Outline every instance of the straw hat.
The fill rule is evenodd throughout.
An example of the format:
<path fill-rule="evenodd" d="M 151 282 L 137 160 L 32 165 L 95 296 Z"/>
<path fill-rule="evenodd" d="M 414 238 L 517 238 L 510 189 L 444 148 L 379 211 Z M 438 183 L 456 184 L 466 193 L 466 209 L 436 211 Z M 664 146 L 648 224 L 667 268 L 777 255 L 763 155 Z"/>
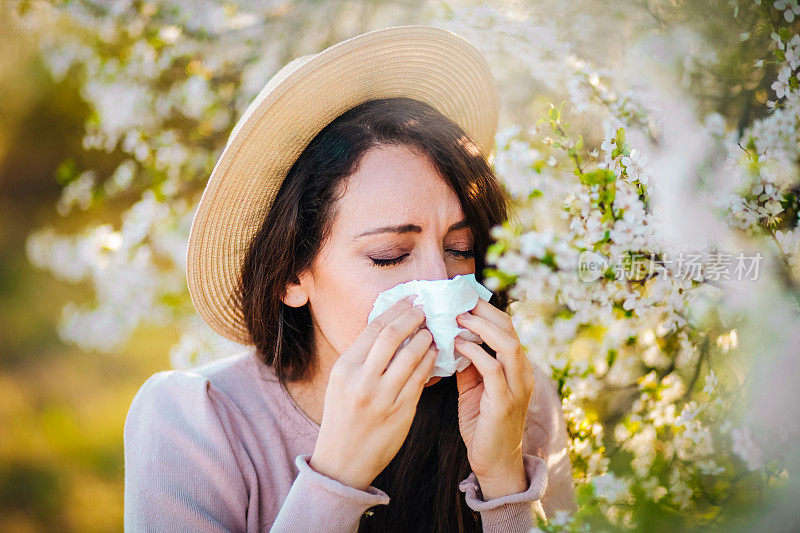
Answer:
<path fill-rule="evenodd" d="M 289 169 L 315 135 L 340 114 L 359 104 L 372 99 L 404 96 L 428 103 L 461 126 L 487 157 L 493 149 L 499 106 L 495 82 L 485 58 L 467 41 L 450 31 L 430 26 L 413 25 L 382 28 L 340 42 L 320 52 L 295 59 L 279 70 L 254 99 L 235 126 L 205 188 L 192 222 L 187 248 L 187 280 L 192 301 L 202 318 L 219 334 L 240 344 L 251 344 L 236 292 L 241 266 L 250 240 L 257 231 Z"/>

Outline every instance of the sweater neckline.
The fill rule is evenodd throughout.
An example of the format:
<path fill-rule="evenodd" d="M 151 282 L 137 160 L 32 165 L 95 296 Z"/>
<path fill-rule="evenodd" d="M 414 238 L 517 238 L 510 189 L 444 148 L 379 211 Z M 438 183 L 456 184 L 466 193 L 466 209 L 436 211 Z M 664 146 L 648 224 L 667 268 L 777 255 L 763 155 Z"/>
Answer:
<path fill-rule="evenodd" d="M 294 400 L 289 392 L 278 377 L 273 367 L 265 363 L 259 356 L 255 347 L 252 346 L 250 356 L 252 361 L 254 362 L 258 372 L 262 375 L 262 379 L 272 383 L 277 382 L 280 391 L 279 395 L 282 401 L 291 406 L 291 410 L 295 411 L 300 417 L 318 433 L 321 426 L 308 416 L 305 412 Z"/>
<path fill-rule="evenodd" d="M 276 378 L 278 382 L 284 396 L 287 401 L 291 404 L 293 408 L 297 410 L 306 421 L 318 432 L 320 429 L 320 425 L 315 422 L 312 418 L 308 416 L 305 412 L 295 401 L 280 379 Z"/>

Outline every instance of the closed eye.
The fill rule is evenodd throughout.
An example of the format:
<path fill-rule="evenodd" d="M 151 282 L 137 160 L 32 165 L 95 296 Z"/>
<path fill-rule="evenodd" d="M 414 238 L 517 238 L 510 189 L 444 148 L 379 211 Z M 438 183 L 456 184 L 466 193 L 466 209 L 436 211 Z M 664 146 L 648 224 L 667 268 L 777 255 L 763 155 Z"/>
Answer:
<path fill-rule="evenodd" d="M 395 265 L 401 263 L 409 254 L 407 253 L 395 258 L 387 259 L 370 258 L 375 266 L 384 267 Z M 467 260 L 473 258 L 475 254 L 473 250 L 463 250 L 447 249 L 446 251 L 461 259 Z"/>

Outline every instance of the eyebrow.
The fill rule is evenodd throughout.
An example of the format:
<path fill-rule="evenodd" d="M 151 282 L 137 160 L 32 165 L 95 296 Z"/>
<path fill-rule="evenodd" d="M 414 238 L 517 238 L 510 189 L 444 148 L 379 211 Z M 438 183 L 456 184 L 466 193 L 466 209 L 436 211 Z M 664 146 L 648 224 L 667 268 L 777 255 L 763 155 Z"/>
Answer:
<path fill-rule="evenodd" d="M 400 234 L 409 233 L 422 233 L 422 228 L 414 224 L 402 224 L 400 225 L 380 227 L 365 231 L 355 236 L 353 240 L 366 236 L 384 233 L 396 233 Z M 466 219 L 463 219 L 453 224 L 448 228 L 447 233 L 457 230 L 470 227 Z"/>

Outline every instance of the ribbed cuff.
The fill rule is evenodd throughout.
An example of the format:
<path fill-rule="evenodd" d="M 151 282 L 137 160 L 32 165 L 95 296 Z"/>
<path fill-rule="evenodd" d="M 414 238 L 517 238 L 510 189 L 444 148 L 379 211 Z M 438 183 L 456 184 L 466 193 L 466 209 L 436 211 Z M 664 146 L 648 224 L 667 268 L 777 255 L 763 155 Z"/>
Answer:
<path fill-rule="evenodd" d="M 503 531 L 523 531 L 527 533 L 535 524 L 535 515 L 542 512 L 540 503 L 533 504 L 541 499 L 546 490 L 548 481 L 548 468 L 546 462 L 537 456 L 529 454 L 523 454 L 523 463 L 529 482 L 528 488 L 523 492 L 511 494 L 484 501 L 477 478 L 473 472 L 466 478 L 459 483 L 459 489 L 465 493 L 465 501 L 470 508 L 481 513 L 482 523 L 489 527 L 503 525 Z"/>
<path fill-rule="evenodd" d="M 310 527 L 324 527 L 326 532 L 331 531 L 351 532 L 356 530 L 363 513 L 372 506 L 389 503 L 390 498 L 384 491 L 372 486 L 363 491 L 337 481 L 314 470 L 309 463 L 312 454 L 301 454 L 294 459 L 299 472 L 282 507 L 281 515 L 285 510 L 297 510 L 286 515 L 286 521 L 281 521 L 282 530 L 291 531 L 303 531 Z"/>

